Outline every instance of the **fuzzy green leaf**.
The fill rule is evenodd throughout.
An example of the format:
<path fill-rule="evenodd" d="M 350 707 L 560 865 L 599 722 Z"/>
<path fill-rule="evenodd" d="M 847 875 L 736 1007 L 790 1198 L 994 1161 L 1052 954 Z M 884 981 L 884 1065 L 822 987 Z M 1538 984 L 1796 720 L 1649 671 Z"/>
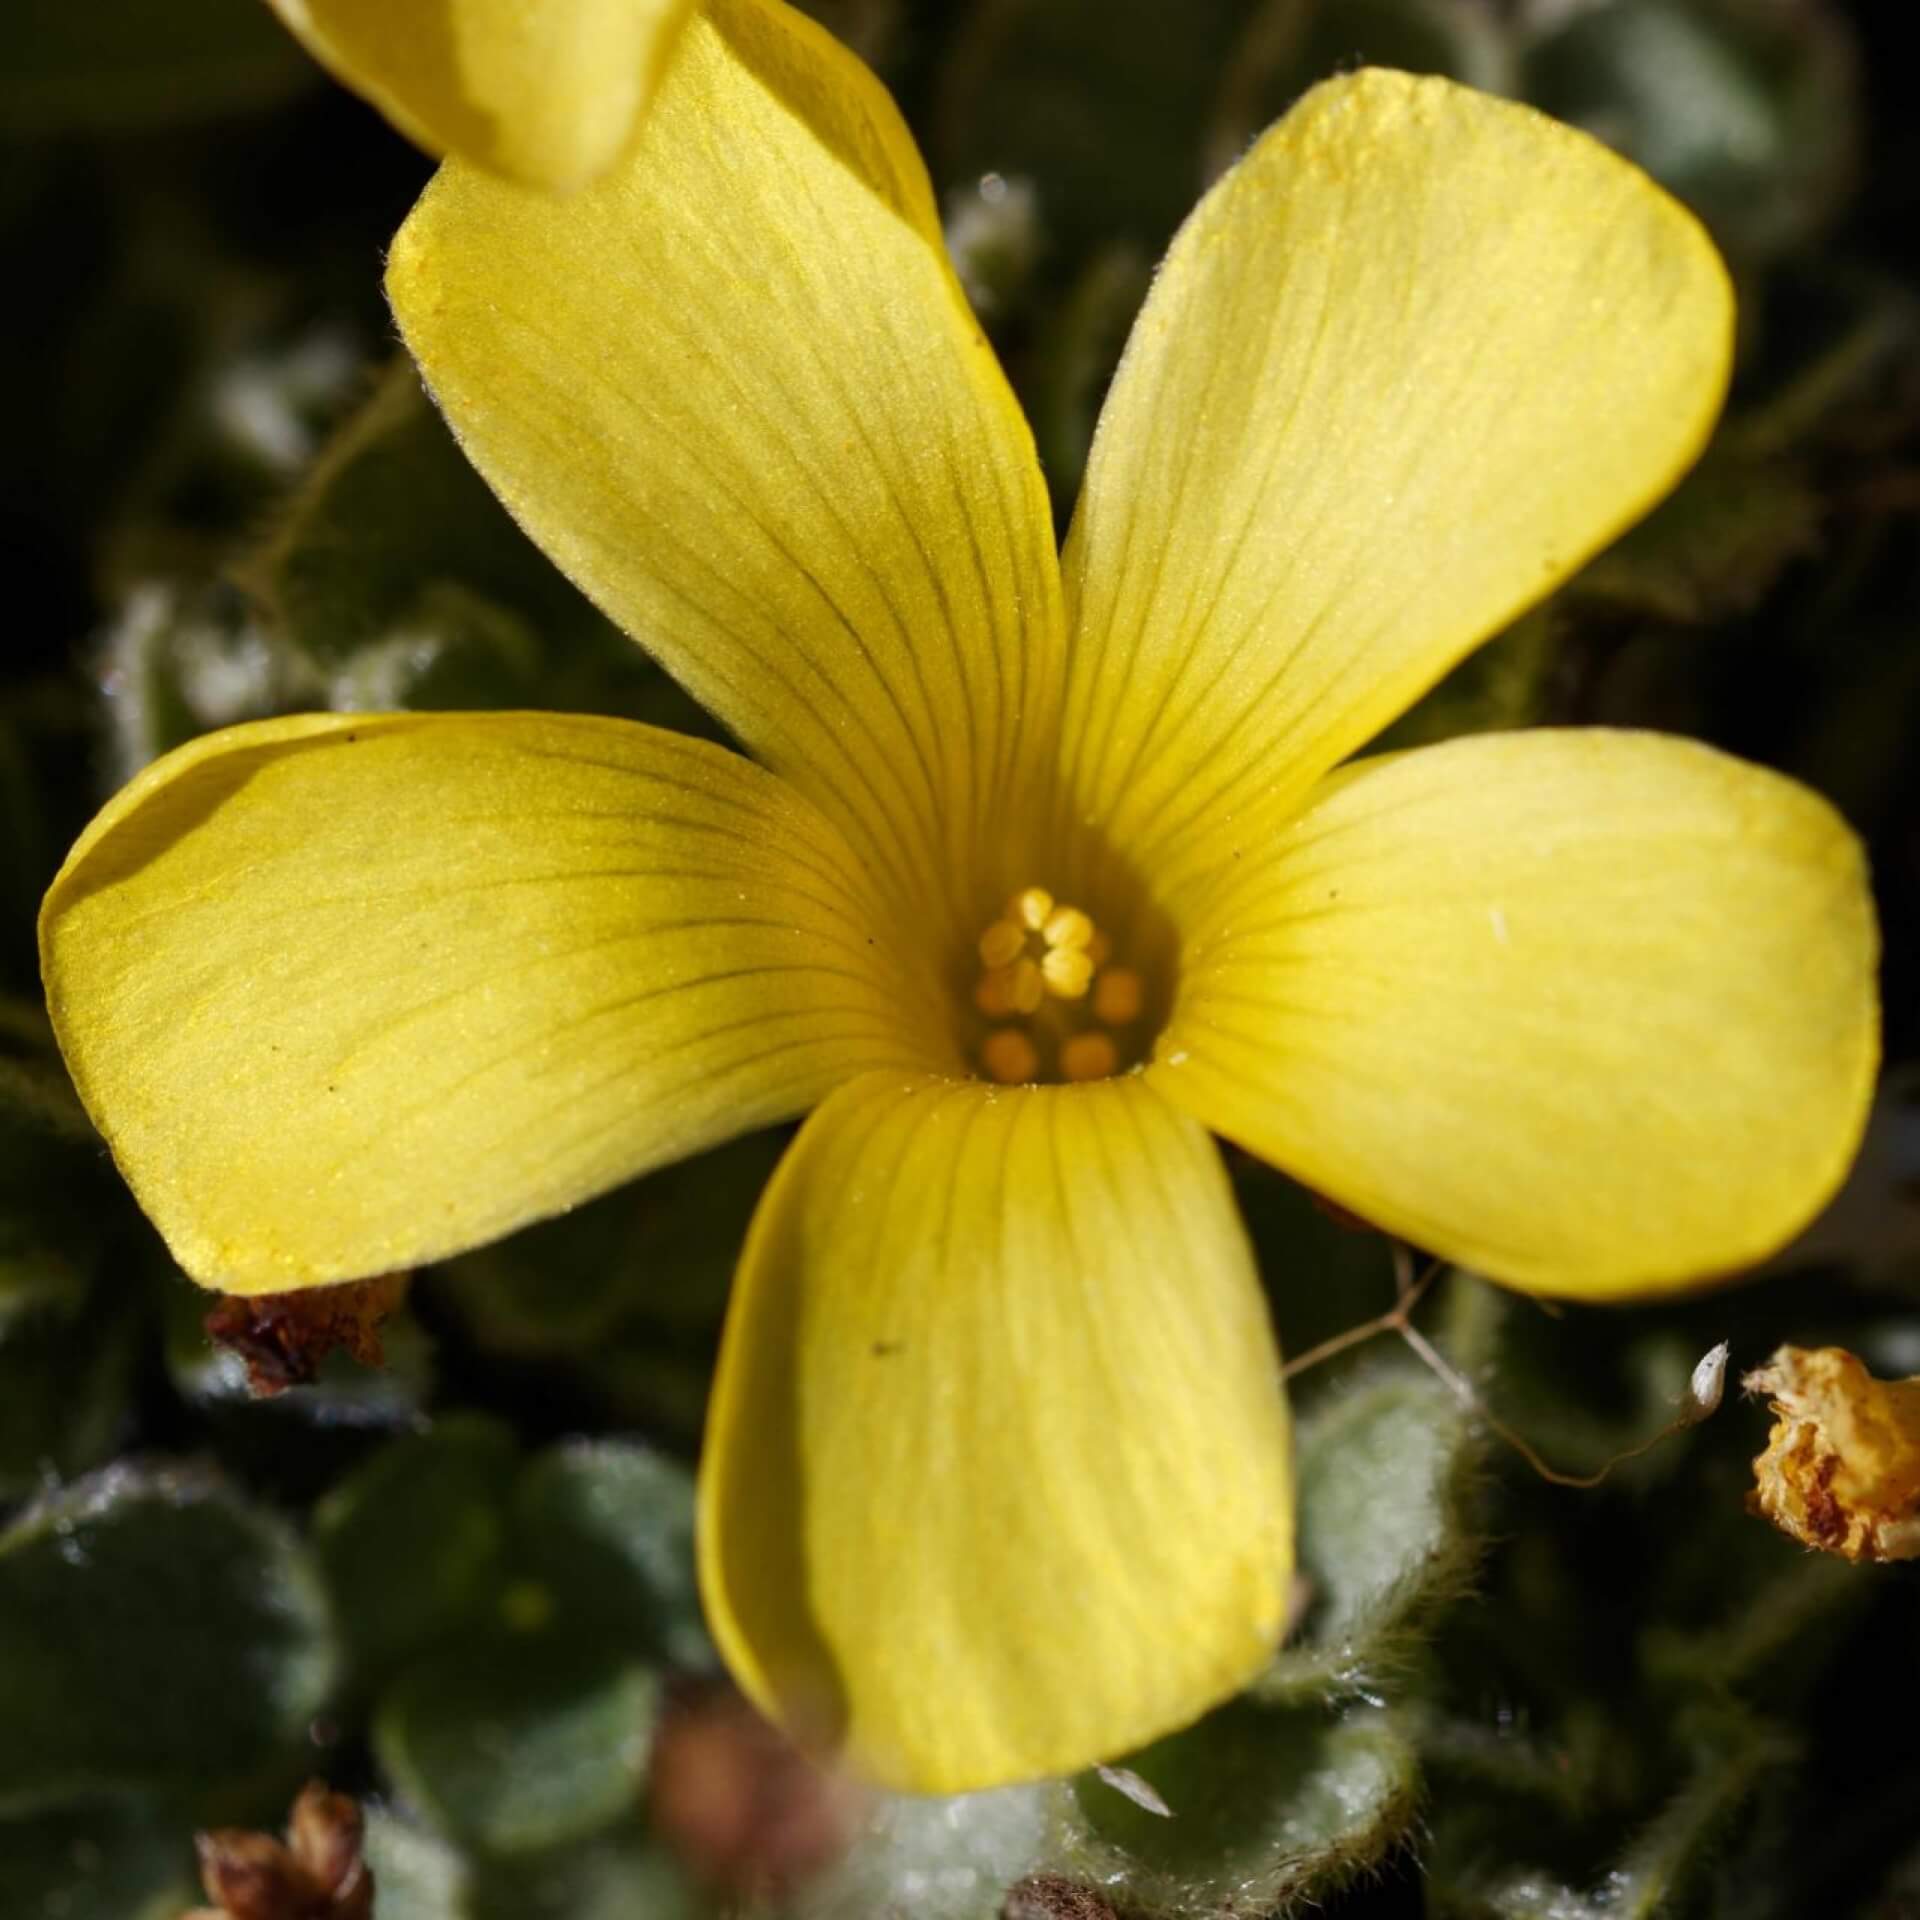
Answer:
<path fill-rule="evenodd" d="M 1145 1810 L 1099 1775 L 939 1800 L 884 1798 L 875 1803 L 851 1852 L 831 1874 L 781 1910 L 791 1920 L 868 1920 L 876 1913 L 912 1913 L 916 1920 L 995 1920 L 1008 1889 L 1029 1875 L 1048 1874 L 1098 1887 L 1123 1913 L 1145 1920 L 1213 1920 L 1262 1912 L 1305 1892 L 1324 1893 L 1383 1858 L 1403 1838 L 1414 1812 L 1419 1778 L 1414 1748 L 1392 1715 L 1364 1709 L 1342 1716 L 1268 1708 L 1244 1699 L 1130 1758 L 1124 1764 L 1161 1796 L 1172 1817 Z"/>
<path fill-rule="evenodd" d="M 472 1910 L 473 1920 L 696 1920 L 712 1911 L 692 1890 L 677 1866 L 634 1822 L 628 1830 L 605 1834 L 586 1844 L 523 1863 L 514 1862 L 492 1867 L 477 1883 Z"/>
<path fill-rule="evenodd" d="M 779 1910 L 786 1920 L 873 1920 L 876 1915 L 911 1914 L 914 1920 L 996 1920 L 1006 1890 L 1025 1875 L 1045 1869 L 1068 1853 L 1085 1829 L 1070 1787 L 1062 1781 L 943 1798 L 875 1797 L 851 1849 L 833 1870 L 801 1891 Z"/>
<path fill-rule="evenodd" d="M 518 1454 L 511 1430 L 484 1415 L 457 1415 L 438 1421 L 429 1431 L 392 1442 L 331 1490 L 314 1511 L 314 1547 L 329 1586 L 355 1673 L 364 1684 L 375 1684 L 410 1658 L 484 1618 L 505 1576 L 505 1494 Z"/>
<path fill-rule="evenodd" d="M 1335 1386 L 1302 1421 L 1296 1443 L 1299 1568 L 1312 1589 L 1303 1629 L 1256 1687 L 1263 1699 L 1296 1703 L 1373 1689 L 1408 1656 L 1419 1621 L 1461 1587 L 1478 1550 L 1468 1519 L 1477 1454 L 1471 1419 L 1454 1395 L 1431 1374 L 1397 1363 Z"/>
<path fill-rule="evenodd" d="M 685 1467 L 650 1449 L 626 1442 L 575 1442 L 553 1448 L 528 1465 L 512 1492 L 512 1515 L 521 1552 L 567 1622 L 636 1646 L 678 1667 L 712 1667 L 715 1657 L 704 1626 L 694 1568 L 694 1486 Z"/>
<path fill-rule="evenodd" d="M 0 1537 L 0 1811 L 51 1804 L 89 1793 L 144 1789 L 180 1795 L 226 1787 L 272 1773 L 297 1753 L 332 1687 L 335 1657 L 325 1597 L 310 1559 L 283 1523 L 205 1472 L 116 1466 L 39 1503 Z"/>
<path fill-rule="evenodd" d="M 378 1920 L 473 1920 L 471 1877 L 465 1859 L 436 1835 L 406 1823 L 388 1810 L 376 1805 L 367 1811 L 364 1843 L 366 1859 L 375 1883 Z"/>
<path fill-rule="evenodd" d="M 557 1628 L 468 1643 L 411 1668 L 382 1701 L 373 1726 L 376 1750 L 390 1778 L 444 1834 L 488 1854 L 526 1854 L 586 1838 L 617 1820 L 637 1800 L 647 1761 L 658 1687 L 651 1673 L 619 1648 Z"/>
<path fill-rule="evenodd" d="M 1414 1747 L 1391 1715 L 1363 1709 L 1334 1719 L 1313 1711 L 1276 1711 L 1243 1699 L 1127 1760 L 1126 1765 L 1158 1793 L 1172 1817 L 1146 1810 L 1093 1775 L 1081 1778 L 1076 1791 L 1088 1824 L 1087 1859 L 1067 1862 L 1104 1887 L 1117 1889 L 1129 1913 L 1190 1920 L 1266 1911 L 1296 1895 L 1329 1890 L 1381 1860 L 1405 1836 L 1415 1809 L 1420 1778 Z"/>

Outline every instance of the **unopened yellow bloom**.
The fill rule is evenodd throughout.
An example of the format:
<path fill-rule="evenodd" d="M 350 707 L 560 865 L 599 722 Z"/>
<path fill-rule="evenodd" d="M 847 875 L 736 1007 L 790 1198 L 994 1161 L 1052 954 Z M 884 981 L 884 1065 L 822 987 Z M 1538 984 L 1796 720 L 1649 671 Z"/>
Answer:
<path fill-rule="evenodd" d="M 398 129 L 434 154 L 453 154 L 526 185 L 570 192 L 601 175 L 628 151 L 696 0 L 266 0 L 319 63 L 378 108 Z"/>
<path fill-rule="evenodd" d="M 106 808 L 52 889 L 43 925 L 49 994 L 76 1081 L 139 1196 L 189 1271 L 224 1288 L 283 1289 L 437 1259 L 746 1128 L 815 1109 L 758 1208 L 732 1306 L 702 1465 L 701 1574 L 719 1643 L 756 1700 L 883 1782 L 949 1791 L 1083 1766 L 1185 1723 L 1267 1660 L 1288 1592 L 1292 1497 L 1277 1356 L 1211 1129 L 1398 1233 L 1522 1288 L 1594 1299 L 1649 1293 L 1741 1267 L 1790 1236 L 1835 1186 L 1856 1142 L 1875 1060 L 1874 931 L 1858 846 L 1824 803 L 1786 781 L 1685 741 L 1605 731 L 1485 737 L 1348 764 L 1423 688 L 1645 510 L 1697 453 L 1722 399 L 1732 322 L 1725 274 L 1693 220 L 1586 137 L 1443 82 L 1364 72 L 1317 89 L 1209 194 L 1171 249 L 1113 387 L 1063 557 L 1027 428 L 946 263 L 929 183 L 890 102 L 852 58 L 775 0 L 714 0 L 691 24 L 632 159 L 586 193 L 547 203 L 450 164 L 395 242 L 389 289 L 409 344 L 473 460 L 556 561 L 724 718 L 753 759 L 616 720 L 516 715 L 295 719 L 209 737 L 157 765 Z"/>

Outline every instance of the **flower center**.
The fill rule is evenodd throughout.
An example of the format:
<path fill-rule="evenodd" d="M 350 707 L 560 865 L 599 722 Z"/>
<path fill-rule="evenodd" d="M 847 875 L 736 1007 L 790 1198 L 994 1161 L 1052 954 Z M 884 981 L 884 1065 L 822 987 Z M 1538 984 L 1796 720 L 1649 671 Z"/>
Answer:
<path fill-rule="evenodd" d="M 1032 885 L 1017 892 L 981 935 L 976 946 L 982 969 L 974 990 L 974 1004 L 990 1024 L 975 1051 L 984 1076 L 1007 1086 L 1044 1080 L 1082 1082 L 1109 1077 L 1136 1063 L 1145 1049 L 1140 1029 L 1148 1001 L 1145 980 L 1132 967 L 1113 963 L 1110 943 L 1084 910 L 1059 901 L 1044 888 Z"/>

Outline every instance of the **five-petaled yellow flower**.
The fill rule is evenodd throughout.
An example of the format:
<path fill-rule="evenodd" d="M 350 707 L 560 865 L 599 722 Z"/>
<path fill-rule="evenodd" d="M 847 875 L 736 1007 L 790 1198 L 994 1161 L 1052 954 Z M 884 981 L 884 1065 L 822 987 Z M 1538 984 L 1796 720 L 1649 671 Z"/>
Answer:
<path fill-rule="evenodd" d="M 1628 732 L 1534 732 L 1348 760 L 1426 686 L 1645 510 L 1697 453 L 1723 396 L 1732 313 L 1723 269 L 1694 221 L 1623 161 L 1542 116 L 1435 81 L 1363 72 L 1316 89 L 1206 197 L 1171 249 L 1112 388 L 1063 556 L 1026 426 L 946 263 L 928 180 L 890 101 L 852 57 L 776 0 L 713 0 L 689 25 L 632 157 L 594 188 L 556 202 L 451 162 L 396 239 L 388 286 L 407 341 L 472 459 L 552 557 L 727 722 L 753 758 L 614 719 L 530 715 L 305 717 L 232 729 L 171 754 L 115 798 L 76 847 L 44 910 L 45 978 L 73 1076 L 139 1197 L 191 1274 L 229 1290 L 291 1289 L 436 1260 L 740 1132 L 814 1109 L 760 1205 L 742 1260 L 702 1462 L 700 1572 L 718 1642 L 753 1698 L 884 1783 L 951 1791 L 1084 1766 L 1187 1721 L 1259 1670 L 1282 1622 L 1292 1526 L 1286 1421 L 1273 1338 L 1211 1129 L 1400 1235 L 1524 1290 L 1589 1300 L 1654 1293 L 1755 1261 L 1819 1207 L 1851 1156 L 1875 1064 L 1874 927 L 1857 843 L 1810 793 L 1694 743 Z"/>

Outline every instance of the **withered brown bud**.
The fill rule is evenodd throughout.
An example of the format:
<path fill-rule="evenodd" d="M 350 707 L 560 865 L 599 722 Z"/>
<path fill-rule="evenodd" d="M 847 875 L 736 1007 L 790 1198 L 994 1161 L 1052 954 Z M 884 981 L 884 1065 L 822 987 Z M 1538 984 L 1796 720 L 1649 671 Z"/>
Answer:
<path fill-rule="evenodd" d="M 372 1911 L 372 1877 L 363 1857 L 364 1823 L 359 1804 L 349 1796 L 332 1792 L 317 1780 L 309 1782 L 293 1805 L 289 1831 L 290 1851 L 332 1901 L 326 1920 L 366 1920 Z"/>
<path fill-rule="evenodd" d="M 373 1920 L 373 1880 L 362 1854 L 363 1823 L 358 1805 L 348 1796 L 332 1793 L 318 1781 L 309 1783 L 294 1804 L 287 1843 L 268 1834 L 238 1829 L 213 1830 L 196 1836 L 203 1888 L 214 1905 L 185 1916 L 183 1920 Z"/>
<path fill-rule="evenodd" d="M 312 1909 L 317 1888 L 281 1842 L 268 1835 L 239 1829 L 223 1829 L 197 1834 L 196 1843 L 203 1887 L 218 1913 L 234 1920 L 292 1920 L 292 1915 L 304 1918 Z"/>
<path fill-rule="evenodd" d="M 1000 1920 L 1116 1920 L 1116 1910 L 1096 1891 L 1056 1874 L 1037 1874 L 1017 1882 L 1008 1892 L 1002 1904 Z"/>
<path fill-rule="evenodd" d="M 656 1734 L 647 1793 L 655 1829 L 693 1875 L 716 1890 L 748 1900 L 774 1897 L 805 1883 L 829 1867 L 849 1846 L 862 1800 L 858 1787 L 814 1763 L 729 1687 L 699 1686 L 670 1699 Z"/>
<path fill-rule="evenodd" d="M 267 1398 L 313 1379 L 321 1362 L 336 1348 L 343 1348 L 364 1366 L 379 1367 L 385 1363 L 379 1329 L 405 1298 L 410 1276 L 402 1272 L 361 1282 L 252 1296 L 226 1296 L 205 1316 L 204 1327 L 213 1344 L 236 1354 L 244 1362 L 252 1395 Z"/>

